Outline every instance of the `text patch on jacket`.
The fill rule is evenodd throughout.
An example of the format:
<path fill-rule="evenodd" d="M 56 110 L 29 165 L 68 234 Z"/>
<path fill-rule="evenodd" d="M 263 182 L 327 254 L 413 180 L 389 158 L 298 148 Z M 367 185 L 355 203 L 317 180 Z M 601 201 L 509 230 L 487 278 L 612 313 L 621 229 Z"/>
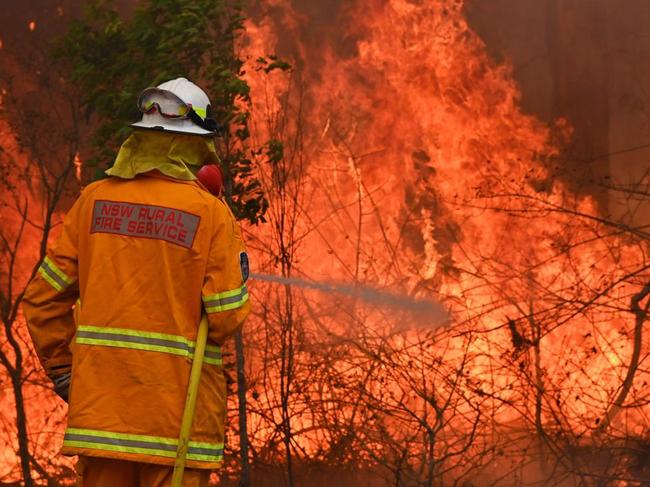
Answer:
<path fill-rule="evenodd" d="M 126 202 L 121 202 L 102 200 L 97 200 L 94 204 L 91 233 L 108 233 L 135 237 L 159 239 L 191 249 L 200 221 L 200 216 L 177 209 L 158 206 Z"/>

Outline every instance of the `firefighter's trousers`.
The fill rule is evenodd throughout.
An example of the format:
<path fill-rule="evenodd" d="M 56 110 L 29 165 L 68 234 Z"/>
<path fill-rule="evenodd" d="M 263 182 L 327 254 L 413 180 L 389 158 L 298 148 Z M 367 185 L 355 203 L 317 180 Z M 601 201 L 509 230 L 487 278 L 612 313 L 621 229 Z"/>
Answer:
<path fill-rule="evenodd" d="M 112 459 L 80 456 L 76 467 L 77 475 L 77 487 L 171 487 L 173 467 Z M 208 485 L 210 471 L 206 470 L 185 469 L 183 480 L 183 487 L 204 487 Z"/>

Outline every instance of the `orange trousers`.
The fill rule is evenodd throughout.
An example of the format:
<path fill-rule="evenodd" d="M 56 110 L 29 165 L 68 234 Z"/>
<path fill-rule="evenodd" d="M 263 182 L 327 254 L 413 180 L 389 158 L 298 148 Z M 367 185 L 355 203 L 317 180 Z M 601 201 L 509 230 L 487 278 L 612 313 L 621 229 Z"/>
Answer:
<path fill-rule="evenodd" d="M 80 456 L 76 467 L 77 475 L 77 487 L 171 487 L 173 467 L 112 459 Z M 208 486 L 210 470 L 184 469 L 183 487 L 204 487 Z"/>

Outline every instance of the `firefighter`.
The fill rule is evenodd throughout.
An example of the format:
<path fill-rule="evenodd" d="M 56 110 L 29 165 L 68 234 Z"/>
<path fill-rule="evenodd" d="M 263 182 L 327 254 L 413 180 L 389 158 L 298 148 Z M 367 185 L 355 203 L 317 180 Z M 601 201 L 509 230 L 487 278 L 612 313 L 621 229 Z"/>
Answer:
<path fill-rule="evenodd" d="M 221 345 L 241 327 L 250 307 L 247 286 L 248 260 L 238 225 L 225 202 L 209 193 L 194 175 L 201 166 L 217 162 L 208 96 L 197 86 L 182 77 L 142 91 L 137 104 L 143 116 L 121 148 L 107 178 L 86 187 L 65 218 L 61 236 L 48 253 L 26 291 L 23 308 L 38 356 L 57 393 L 69 403 L 68 423 L 63 442 L 63 454 L 78 455 L 78 485 L 90 487 L 170 486 L 200 313 L 208 313 L 209 333 L 187 458 L 184 486 L 207 485 L 209 471 L 221 465 L 223 451 L 226 389 L 223 371 Z"/>

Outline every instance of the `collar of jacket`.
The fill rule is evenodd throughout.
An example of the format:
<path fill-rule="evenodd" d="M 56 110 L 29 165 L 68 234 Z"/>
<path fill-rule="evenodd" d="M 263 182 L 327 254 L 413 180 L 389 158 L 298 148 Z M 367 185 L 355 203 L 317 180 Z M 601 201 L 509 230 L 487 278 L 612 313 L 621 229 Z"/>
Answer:
<path fill-rule="evenodd" d="M 214 163 L 219 161 L 213 139 L 200 136 L 160 132 L 151 130 L 135 130 L 121 146 L 113 166 L 105 172 L 109 175 L 131 180 L 139 174 L 157 171 L 168 177 L 179 180 L 192 181 L 196 179 L 194 172 L 204 164 Z"/>
<path fill-rule="evenodd" d="M 142 177 L 150 177 L 172 181 L 179 183 L 194 185 L 199 187 L 205 191 L 211 194 L 207 188 L 203 185 L 199 179 L 189 180 L 184 180 L 172 177 L 162 173 L 158 170 L 155 169 L 148 172 L 142 173 L 137 176 Z M 224 200 L 220 197 L 219 199 Z"/>

